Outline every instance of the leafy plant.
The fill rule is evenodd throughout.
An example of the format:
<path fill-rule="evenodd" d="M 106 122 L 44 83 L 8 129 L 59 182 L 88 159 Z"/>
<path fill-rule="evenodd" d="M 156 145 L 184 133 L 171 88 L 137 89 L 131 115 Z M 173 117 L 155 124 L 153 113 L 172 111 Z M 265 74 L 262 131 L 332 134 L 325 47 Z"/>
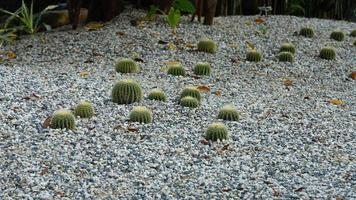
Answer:
<path fill-rule="evenodd" d="M 130 59 L 122 59 L 118 61 L 115 67 L 116 71 L 122 73 L 134 73 L 138 71 L 138 67 L 134 60 Z"/>
<path fill-rule="evenodd" d="M 217 51 L 217 47 L 216 43 L 212 40 L 207 38 L 201 38 L 197 46 L 199 52 L 200 51 L 210 53 L 215 53 Z"/>
<path fill-rule="evenodd" d="M 234 106 L 230 105 L 226 105 L 224 106 L 219 110 L 218 117 L 216 118 L 225 120 L 230 121 L 238 121 L 239 117 L 239 114 Z"/>
<path fill-rule="evenodd" d="M 225 127 L 223 123 L 213 123 L 209 125 L 205 135 L 205 139 L 213 141 L 222 140 L 227 140 L 228 138 L 228 131 L 226 127 Z"/>
<path fill-rule="evenodd" d="M 193 5 L 191 1 L 187 0 L 176 0 L 173 7 L 176 9 L 179 9 L 180 11 L 187 12 L 192 14 L 195 13 L 195 9 L 196 10 L 194 5 Z"/>
<path fill-rule="evenodd" d="M 180 103 L 180 105 L 184 107 L 188 107 L 193 108 L 198 107 L 199 103 L 199 101 L 195 98 L 190 96 L 186 96 L 186 97 L 181 98 Z"/>
<path fill-rule="evenodd" d="M 149 100 L 165 101 L 166 101 L 166 96 L 164 92 L 162 90 L 158 89 L 153 89 L 150 93 L 148 97 Z"/>
<path fill-rule="evenodd" d="M 169 12 L 166 18 L 168 23 L 172 30 L 173 34 L 176 34 L 176 26 L 177 26 L 179 22 L 181 17 L 180 10 L 172 7 L 169 11 Z"/>
<path fill-rule="evenodd" d="M 336 53 L 334 49 L 335 48 L 329 47 L 325 47 L 323 48 L 322 48 L 319 54 L 319 57 L 323 59 L 330 60 L 331 60 L 335 59 L 336 55 Z"/>
<path fill-rule="evenodd" d="M 93 116 L 94 114 L 94 109 L 91 103 L 87 101 L 81 101 L 76 107 L 74 111 L 75 115 L 80 117 L 83 118 L 89 118 Z"/>
<path fill-rule="evenodd" d="M 331 39 L 333 39 L 337 41 L 343 41 L 345 36 L 344 33 L 340 30 L 335 30 L 337 31 L 333 31 L 330 36 Z"/>
<path fill-rule="evenodd" d="M 150 21 L 154 20 L 158 11 L 159 11 L 159 7 L 156 5 L 150 5 L 149 9 L 146 15 L 146 19 Z"/>
<path fill-rule="evenodd" d="M 211 67 L 209 63 L 203 62 L 198 62 L 194 68 L 194 74 L 198 75 L 202 75 L 209 76 L 211 73 Z"/>
<path fill-rule="evenodd" d="M 122 80 L 117 82 L 115 86 L 113 87 L 112 92 L 112 98 L 113 102 L 120 104 L 128 104 L 136 102 L 139 102 L 142 98 L 142 90 L 139 84 L 135 81 L 130 79 L 125 79 L 127 80 Z"/>
<path fill-rule="evenodd" d="M 5 28 L 1 29 L 0 27 L 0 47 L 5 43 L 10 43 L 16 39 L 17 35 L 15 34 L 16 30 L 17 29 L 9 29 Z"/>
<path fill-rule="evenodd" d="M 147 123 L 151 123 L 152 121 L 152 114 L 150 110 L 147 107 L 143 106 L 137 106 L 133 108 L 129 115 L 129 118 L 131 122 Z"/>
<path fill-rule="evenodd" d="M 290 52 L 281 52 L 281 54 L 280 52 L 278 56 L 279 60 L 279 61 L 284 62 L 292 62 L 294 61 L 294 57 L 292 53 Z"/>
<path fill-rule="evenodd" d="M 75 127 L 75 120 L 74 116 L 70 111 L 62 109 L 63 110 L 59 110 L 54 113 L 51 120 L 50 127 L 54 129 L 74 129 Z"/>

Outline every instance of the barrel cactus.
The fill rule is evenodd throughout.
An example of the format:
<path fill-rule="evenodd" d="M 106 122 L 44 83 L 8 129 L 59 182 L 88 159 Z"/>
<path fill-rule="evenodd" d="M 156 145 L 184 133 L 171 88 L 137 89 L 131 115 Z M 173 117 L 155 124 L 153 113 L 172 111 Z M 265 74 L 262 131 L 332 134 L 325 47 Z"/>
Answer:
<path fill-rule="evenodd" d="M 147 107 L 143 106 L 137 106 L 133 108 L 129 115 L 129 120 L 132 122 L 147 123 L 151 123 L 152 121 L 152 114 L 150 110 Z"/>
<path fill-rule="evenodd" d="M 63 109 L 55 112 L 54 113 L 51 120 L 50 127 L 54 129 L 74 129 L 75 127 L 75 118 L 73 114 L 68 110 Z"/>
<path fill-rule="evenodd" d="M 322 48 L 319 54 L 319 57 L 323 59 L 330 60 L 331 60 L 335 59 L 336 55 L 334 48 L 330 47 L 325 47 L 323 48 Z"/>
<path fill-rule="evenodd" d="M 278 57 L 280 62 L 292 62 L 294 61 L 294 57 L 292 53 L 290 52 L 282 52 L 280 53 L 279 53 Z"/>
<path fill-rule="evenodd" d="M 168 68 L 168 69 L 167 73 L 174 76 L 184 76 L 185 74 L 185 68 L 184 70 L 183 66 L 176 64 L 178 65 L 170 65 Z"/>
<path fill-rule="evenodd" d="M 217 47 L 216 43 L 212 40 L 207 38 L 202 38 L 199 42 L 197 46 L 199 52 L 200 51 L 210 53 L 215 53 L 217 51 Z"/>
<path fill-rule="evenodd" d="M 239 114 L 234 106 L 230 105 L 226 105 L 222 107 L 219 111 L 218 115 L 218 119 L 221 119 L 229 121 L 238 121 L 239 117 Z"/>
<path fill-rule="evenodd" d="M 335 30 L 337 31 L 333 31 L 330 36 L 331 39 L 333 39 L 337 41 L 343 41 L 345 36 L 344 33 L 340 30 Z"/>
<path fill-rule="evenodd" d="M 194 74 L 198 75 L 202 75 L 209 76 L 211 73 L 211 67 L 209 63 L 203 62 L 198 62 L 195 66 L 193 70 L 194 72 Z"/>
<path fill-rule="evenodd" d="M 227 140 L 228 138 L 228 131 L 226 127 L 225 127 L 223 123 L 213 123 L 208 126 L 205 136 L 205 139 L 213 141 L 222 140 Z"/>
<path fill-rule="evenodd" d="M 199 103 L 199 101 L 195 98 L 190 96 L 186 96 L 186 97 L 181 98 L 180 103 L 180 105 L 184 107 L 188 107 L 193 108 L 198 107 Z"/>
<path fill-rule="evenodd" d="M 349 34 L 351 35 L 349 36 L 356 37 L 356 29 L 352 30 L 353 31 Z"/>
<path fill-rule="evenodd" d="M 295 46 L 291 43 L 283 43 L 280 49 L 280 52 L 290 52 L 294 54 L 295 52 Z"/>
<path fill-rule="evenodd" d="M 255 50 L 252 50 L 248 51 L 246 56 L 246 60 L 252 62 L 257 62 L 261 61 L 262 57 L 261 53 Z"/>
<path fill-rule="evenodd" d="M 140 86 L 136 81 L 129 79 L 124 79 L 126 80 L 121 80 L 116 83 L 112 90 L 112 101 L 119 104 L 128 104 L 136 102 L 139 102 L 142 98 L 142 90 Z"/>
<path fill-rule="evenodd" d="M 299 33 L 301 35 L 305 37 L 311 38 L 314 37 L 314 30 L 312 28 L 308 27 L 305 27 L 301 29 Z"/>
<path fill-rule="evenodd" d="M 80 117 L 83 118 L 89 118 L 93 116 L 94 114 L 94 109 L 91 103 L 87 101 L 81 101 L 76 107 L 74 111 L 75 115 Z"/>
<path fill-rule="evenodd" d="M 133 73 L 138 72 L 138 67 L 134 60 L 126 58 L 119 60 L 116 65 L 115 68 L 117 72 L 122 73 Z"/>
<path fill-rule="evenodd" d="M 153 89 L 149 94 L 148 99 L 150 100 L 165 101 L 166 101 L 166 96 L 164 92 L 162 90 L 158 89 Z"/>
<path fill-rule="evenodd" d="M 189 86 L 185 88 L 184 88 L 181 93 L 181 96 L 179 97 L 183 98 L 187 96 L 190 96 L 196 98 L 200 103 L 201 97 L 200 91 L 195 87 Z"/>

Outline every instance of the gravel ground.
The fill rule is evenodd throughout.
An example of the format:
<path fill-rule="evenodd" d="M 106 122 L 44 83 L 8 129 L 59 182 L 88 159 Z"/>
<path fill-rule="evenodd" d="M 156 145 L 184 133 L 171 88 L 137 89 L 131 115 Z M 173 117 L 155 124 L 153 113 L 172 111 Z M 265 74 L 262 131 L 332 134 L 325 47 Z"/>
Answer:
<path fill-rule="evenodd" d="M 355 199 L 356 170 L 355 157 L 355 124 L 356 116 L 355 81 L 348 77 L 356 68 L 356 48 L 351 45 L 354 39 L 349 36 L 342 42 L 331 41 L 329 33 L 338 27 L 347 33 L 356 28 L 356 24 L 342 21 L 300 18 L 289 16 L 272 16 L 267 19 L 268 32 L 264 35 L 258 34 L 254 20 L 256 16 L 217 17 L 215 26 L 210 27 L 191 22 L 185 16 L 177 29 L 178 37 L 173 37 L 163 19 L 139 27 L 131 25 L 130 21 L 145 14 L 139 11 L 127 10 L 119 17 L 98 30 L 89 32 L 82 28 L 74 31 L 66 27 L 53 32 L 24 37 L 17 43 L 3 47 L 3 52 L 14 51 L 18 56 L 14 59 L 4 59 L 0 66 L 0 199 L 243 199 Z M 125 78 L 133 78 L 141 84 L 147 97 L 149 89 L 162 88 L 168 96 L 168 102 L 156 102 L 145 99 L 141 102 L 130 105 L 117 105 L 110 101 L 111 88 L 116 81 Z M 90 100 L 96 108 L 96 116 L 89 120 L 77 119 L 77 129 L 73 131 L 42 128 L 42 124 L 47 117 L 60 108 L 72 108 L 82 99 Z M 229 141 L 210 143 L 202 142 L 206 127 L 216 120 L 218 109 L 228 103 L 233 103 L 242 115 L 239 122 L 224 122 L 230 133 Z M 203 94 L 202 106 L 191 110 L 180 107 L 177 103 L 178 94 L 185 85 L 203 85 L 211 87 L 211 91 Z M 135 55 L 142 58 L 140 73 L 125 75 L 116 73 L 113 66 L 117 59 Z M 145 126 L 127 122 L 129 111 L 136 105 L 144 105 L 153 110 L 154 122 Z M 276 58 L 280 44 L 287 41 L 297 45 L 296 60 L 293 64 L 279 63 Z M 212 38 L 219 44 L 219 50 L 215 55 L 198 52 L 188 46 L 204 36 Z M 184 77 L 173 77 L 166 74 L 164 64 L 168 61 L 180 61 L 190 73 Z M 213 73 L 211 77 L 199 78 L 191 76 L 193 66 L 198 60 L 212 63 Z M 244 58 L 247 50 L 246 41 L 253 43 L 264 55 L 263 61 L 258 63 L 247 63 Z M 334 61 L 322 60 L 316 55 L 325 44 L 336 47 L 337 57 Z M 314 27 L 317 36 L 311 39 L 298 36 L 294 33 L 306 25 Z M 170 50 L 158 41 L 177 42 L 177 50 Z M 341 99 L 345 104 L 335 105 L 329 103 L 330 99 Z M 292 85 L 286 87 L 285 80 L 292 80 Z M 82 77 L 80 72 L 89 72 L 88 77 Z M 139 131 L 129 131 L 134 127 Z"/>

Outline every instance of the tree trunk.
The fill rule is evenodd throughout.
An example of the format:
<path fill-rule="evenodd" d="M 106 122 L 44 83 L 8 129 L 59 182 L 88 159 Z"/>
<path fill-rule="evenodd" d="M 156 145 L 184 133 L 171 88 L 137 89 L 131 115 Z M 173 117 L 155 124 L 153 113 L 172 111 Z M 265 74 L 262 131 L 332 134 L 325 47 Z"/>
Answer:
<path fill-rule="evenodd" d="M 92 0 L 90 6 L 89 5 L 88 21 L 104 21 L 102 22 L 108 21 L 112 19 L 120 13 L 122 9 L 122 0 Z"/>
<path fill-rule="evenodd" d="M 76 29 L 79 23 L 79 19 L 80 11 L 82 3 L 82 0 L 69 0 L 67 1 L 68 7 L 68 11 L 69 19 L 73 29 Z"/>
<path fill-rule="evenodd" d="M 205 14 L 204 23 L 206 25 L 211 25 L 213 24 L 213 20 L 215 15 L 217 3 L 217 0 L 205 0 L 203 4 L 204 4 L 204 16 Z"/>
<path fill-rule="evenodd" d="M 242 0 L 241 3 L 242 9 L 242 13 L 245 15 L 254 15 L 258 14 L 258 4 L 257 0 Z"/>

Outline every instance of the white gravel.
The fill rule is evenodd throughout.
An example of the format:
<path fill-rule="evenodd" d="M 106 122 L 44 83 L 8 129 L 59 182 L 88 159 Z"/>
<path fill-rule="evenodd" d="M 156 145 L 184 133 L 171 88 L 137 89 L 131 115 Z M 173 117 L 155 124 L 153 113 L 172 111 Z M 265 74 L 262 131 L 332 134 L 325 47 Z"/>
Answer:
<path fill-rule="evenodd" d="M 355 142 L 356 100 L 355 81 L 348 77 L 351 72 L 356 70 L 356 49 L 351 43 L 356 39 L 347 36 L 345 41 L 337 42 L 329 39 L 329 33 L 338 27 L 347 33 L 356 28 L 356 24 L 343 21 L 299 18 L 290 16 L 270 16 L 267 21 L 269 29 L 266 35 L 257 35 L 254 23 L 255 16 L 218 17 L 215 25 L 211 27 L 189 22 L 188 17 L 184 17 L 177 30 L 181 43 L 177 51 L 167 50 L 167 45 L 159 44 L 159 40 L 170 42 L 175 40 L 166 24 L 160 19 L 141 28 L 132 26 L 129 21 L 145 14 L 139 11 L 128 10 L 100 30 L 88 32 L 82 28 L 74 31 L 67 27 L 53 32 L 24 37 L 19 41 L 2 49 L 4 62 L 0 63 L 0 199 L 234 199 L 355 199 L 356 171 Z M 157 87 L 163 89 L 168 97 L 168 102 L 157 102 L 146 100 L 130 105 L 116 105 L 110 101 L 111 88 L 116 81 L 124 78 L 133 78 L 142 84 L 146 98 L 149 90 Z M 83 99 L 91 101 L 96 109 L 96 116 L 89 120 L 77 119 L 77 129 L 73 131 L 45 129 L 41 127 L 44 120 L 56 110 L 62 108 L 71 108 Z M 201 142 L 206 126 L 215 120 L 219 107 L 232 102 L 242 114 L 239 122 L 224 122 L 231 134 L 231 140 L 207 145 Z M 191 76 L 181 77 L 168 76 L 164 71 L 166 61 L 181 61 L 191 75 L 195 62 L 208 61 L 213 65 L 212 77 L 197 79 Z M 203 94 L 202 106 L 192 110 L 178 106 L 177 101 L 180 90 L 187 85 L 209 85 L 212 91 Z M 137 74 L 125 75 L 115 73 L 113 65 L 118 58 L 129 57 L 138 54 L 145 62 L 139 63 L 143 71 Z M 129 111 L 136 105 L 144 105 L 153 110 L 154 123 L 146 125 L 127 123 Z M 219 46 L 219 51 L 214 55 L 198 52 L 185 46 L 205 36 L 215 39 Z M 280 44 L 287 41 L 294 43 L 297 48 L 295 63 L 290 64 L 278 62 L 276 57 Z M 247 50 L 246 39 L 265 55 L 263 61 L 258 63 L 247 63 L 244 59 Z M 336 47 L 337 60 L 327 61 L 318 58 L 318 52 L 325 44 Z M 311 39 L 297 36 L 293 33 L 307 25 L 314 27 L 317 35 Z M 17 58 L 9 60 L 5 54 L 8 50 L 17 53 Z M 327 102 L 332 99 L 341 99 L 345 105 L 333 105 Z M 282 85 L 285 79 L 291 80 L 294 85 L 287 87 Z M 86 79 L 79 75 L 82 71 L 90 72 Z M 128 131 L 128 127 L 138 127 L 138 132 Z M 33 94 L 40 96 L 25 99 Z M 219 90 L 222 96 L 214 95 Z"/>

